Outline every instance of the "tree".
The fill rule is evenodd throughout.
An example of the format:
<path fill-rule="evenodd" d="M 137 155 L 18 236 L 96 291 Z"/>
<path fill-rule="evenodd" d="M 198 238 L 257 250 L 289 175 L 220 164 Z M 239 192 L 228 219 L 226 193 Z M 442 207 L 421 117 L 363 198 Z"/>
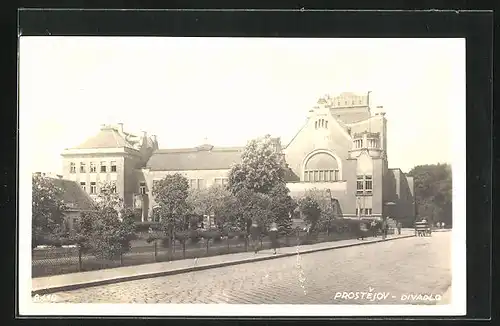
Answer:
<path fill-rule="evenodd" d="M 100 259 L 116 259 L 122 254 L 130 250 L 130 241 L 134 239 L 135 234 L 134 217 L 134 213 L 132 209 L 123 207 L 123 201 L 117 193 L 113 183 L 102 183 L 100 186 L 100 192 L 98 196 L 97 203 L 94 211 L 82 213 L 77 230 L 77 240 L 81 249 L 85 252 L 90 252 L 96 257 Z"/>
<path fill-rule="evenodd" d="M 238 229 L 247 233 L 252 221 L 256 222 L 261 228 L 266 229 L 273 220 L 270 208 L 271 208 L 271 200 L 270 196 L 247 189 L 241 189 L 236 195 L 240 213 L 236 222 Z"/>
<path fill-rule="evenodd" d="M 189 206 L 192 212 L 197 215 L 205 215 L 214 216 L 217 228 L 221 231 L 226 228 L 234 224 L 237 218 L 238 208 L 236 199 L 232 193 L 225 187 L 215 185 L 204 189 L 198 189 L 190 191 L 187 200 Z"/>
<path fill-rule="evenodd" d="M 248 143 L 243 152 L 241 162 L 232 166 L 229 173 L 229 188 L 234 195 L 243 189 L 250 189 L 256 192 L 265 194 L 270 192 L 273 187 L 281 183 L 285 183 L 284 177 L 286 170 L 285 162 L 283 156 L 276 148 L 276 142 L 268 134 L 265 137 L 252 140 Z"/>
<path fill-rule="evenodd" d="M 39 175 L 32 175 L 32 246 L 36 247 L 42 239 L 44 237 L 51 236 L 60 237 L 64 231 L 63 226 L 65 206 L 62 197 L 62 190 L 54 184 L 52 179 L 50 178 Z"/>
<path fill-rule="evenodd" d="M 279 184 L 272 188 L 269 195 L 271 200 L 270 205 L 270 209 L 274 222 L 276 222 L 280 233 L 288 233 L 292 228 L 293 221 L 292 220 L 293 211 L 297 208 L 297 203 L 293 200 L 289 194 L 289 190 L 283 183 L 279 183 Z"/>
<path fill-rule="evenodd" d="M 299 208 L 307 225 L 309 226 L 311 231 L 316 231 L 317 227 L 321 214 L 321 209 L 318 203 L 312 197 L 307 196 L 299 199 Z"/>
<path fill-rule="evenodd" d="M 322 190 L 315 188 L 312 189 L 308 190 L 307 189 L 305 197 L 309 197 L 315 201 L 318 205 L 321 211 L 320 216 L 318 223 L 318 228 L 322 230 L 329 230 L 332 223 L 335 218 L 334 213 L 334 208 L 332 204 L 330 195 L 324 190 Z"/>
<path fill-rule="evenodd" d="M 447 164 L 437 164 L 435 165 L 422 165 L 414 167 L 408 174 L 414 178 L 415 197 L 418 215 L 422 217 L 426 216 L 431 219 L 431 222 L 444 222 L 448 225 L 452 226 L 452 179 L 451 166 Z"/>
<path fill-rule="evenodd" d="M 155 200 L 158 205 L 154 212 L 156 214 L 155 219 L 159 221 L 166 235 L 173 239 L 175 231 L 184 229 L 185 223 L 185 219 L 189 212 L 189 206 L 187 202 L 189 186 L 187 178 L 178 173 L 168 175 L 154 184 L 152 192 Z"/>
<path fill-rule="evenodd" d="M 105 181 L 100 183 L 99 188 L 99 192 L 94 200 L 98 209 L 110 208 L 116 210 L 120 215 L 124 208 L 124 204 L 123 199 L 117 192 L 115 183 Z"/>

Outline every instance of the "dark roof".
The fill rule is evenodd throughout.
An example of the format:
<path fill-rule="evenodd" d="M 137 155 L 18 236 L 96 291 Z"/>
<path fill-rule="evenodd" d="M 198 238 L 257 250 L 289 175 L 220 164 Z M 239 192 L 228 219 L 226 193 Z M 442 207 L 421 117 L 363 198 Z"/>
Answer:
<path fill-rule="evenodd" d="M 163 149 L 155 151 L 145 166 L 151 170 L 162 171 L 202 170 L 208 170 L 229 169 L 232 164 L 240 162 L 243 147 L 214 147 L 211 145 L 206 144 L 193 148 L 169 149 Z"/>
<path fill-rule="evenodd" d="M 116 130 L 111 128 L 107 128 L 106 129 L 102 129 L 99 133 L 94 136 L 89 138 L 85 142 L 73 148 L 80 149 L 108 148 L 117 148 L 126 147 L 133 148 L 131 144 L 125 140 L 123 136 Z"/>
<path fill-rule="evenodd" d="M 61 198 L 64 202 L 68 210 L 92 210 L 94 207 L 94 202 L 91 198 L 80 186 L 77 182 L 70 180 L 65 179 L 53 178 L 53 182 L 55 186 L 59 187 L 62 191 Z"/>

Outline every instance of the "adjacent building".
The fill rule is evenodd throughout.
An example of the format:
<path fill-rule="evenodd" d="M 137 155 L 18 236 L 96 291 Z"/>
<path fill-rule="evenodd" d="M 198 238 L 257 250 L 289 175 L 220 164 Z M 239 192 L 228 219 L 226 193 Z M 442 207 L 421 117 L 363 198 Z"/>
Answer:
<path fill-rule="evenodd" d="M 75 222 L 81 217 L 81 213 L 93 211 L 95 209 L 94 202 L 87 192 L 75 181 L 64 179 L 62 175 L 55 175 L 48 173 L 43 173 L 37 172 L 38 175 L 52 179 L 52 183 L 61 190 L 61 196 L 59 199 L 63 201 L 65 206 L 64 215 L 66 225 L 69 230 L 74 230 Z"/>
<path fill-rule="evenodd" d="M 413 180 L 399 169 L 388 167 L 387 136 L 387 120 L 384 112 L 371 113 L 369 94 L 342 93 L 338 96 L 322 98 L 310 112 L 306 120 L 289 143 L 283 146 L 279 138 L 275 138 L 276 149 L 282 152 L 288 165 L 287 184 L 293 197 L 302 197 L 309 188 L 322 190 L 334 201 L 345 218 L 371 218 L 378 219 L 384 216 L 403 218 L 414 216 L 414 201 Z M 181 173 L 188 179 L 191 189 L 201 189 L 215 184 L 224 185 L 228 182 L 228 173 L 232 164 L 240 161 L 244 147 L 221 147 L 205 144 L 192 148 L 160 149 L 155 136 L 148 137 L 145 131 L 141 137 L 124 132 L 122 123 L 115 126 L 102 126 L 100 132 L 77 147 L 65 150 L 62 154 L 64 178 L 75 181 L 91 196 L 98 193 L 100 182 L 107 181 L 116 185 L 116 190 L 124 199 L 125 205 L 134 207 L 141 212 L 141 220 L 150 220 L 155 203 L 151 191 L 154 183 L 169 174 Z"/>

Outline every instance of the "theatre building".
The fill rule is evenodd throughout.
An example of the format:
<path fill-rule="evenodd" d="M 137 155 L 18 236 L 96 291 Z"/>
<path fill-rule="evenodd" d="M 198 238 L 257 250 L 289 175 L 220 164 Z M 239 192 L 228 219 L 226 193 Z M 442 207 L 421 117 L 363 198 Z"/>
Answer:
<path fill-rule="evenodd" d="M 276 149 L 283 153 L 289 169 L 287 184 L 293 197 L 302 197 L 309 188 L 321 190 L 336 203 L 344 218 L 371 218 L 378 219 L 384 216 L 409 219 L 414 215 L 414 202 L 413 179 L 397 168 L 389 168 L 387 146 L 387 120 L 384 112 L 372 113 L 369 104 L 369 94 L 342 93 L 338 96 L 321 100 L 317 106 L 310 110 L 306 120 L 288 144 L 281 144 L 279 138 L 275 138 Z M 205 144 L 192 148 L 160 149 L 155 136 L 149 138 L 145 132 L 141 137 L 123 131 L 123 125 L 113 126 L 104 126 L 98 134 L 75 148 L 65 150 L 63 154 L 63 170 L 64 177 L 77 182 L 91 195 L 97 193 L 100 180 L 115 181 L 117 190 L 123 197 L 126 205 L 133 206 L 142 212 L 141 220 L 150 220 L 155 203 L 151 192 L 154 182 L 174 173 L 181 173 L 187 178 L 192 189 L 200 189 L 216 184 L 223 185 L 227 184 L 230 166 L 240 161 L 243 147 L 221 147 Z"/>

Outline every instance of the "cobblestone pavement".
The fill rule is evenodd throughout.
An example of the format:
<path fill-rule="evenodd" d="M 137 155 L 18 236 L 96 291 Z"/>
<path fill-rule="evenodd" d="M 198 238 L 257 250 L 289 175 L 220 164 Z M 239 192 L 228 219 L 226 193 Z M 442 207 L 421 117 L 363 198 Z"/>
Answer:
<path fill-rule="evenodd" d="M 435 296 L 443 294 L 451 284 L 451 232 L 438 232 L 429 237 L 417 237 L 326 251 L 277 259 L 162 277 L 134 281 L 57 293 L 53 295 L 57 302 L 88 303 L 205 303 L 272 304 L 436 304 Z M 432 295 L 429 297 L 417 296 L 420 294 Z M 369 297 L 365 292 L 372 293 Z"/>

